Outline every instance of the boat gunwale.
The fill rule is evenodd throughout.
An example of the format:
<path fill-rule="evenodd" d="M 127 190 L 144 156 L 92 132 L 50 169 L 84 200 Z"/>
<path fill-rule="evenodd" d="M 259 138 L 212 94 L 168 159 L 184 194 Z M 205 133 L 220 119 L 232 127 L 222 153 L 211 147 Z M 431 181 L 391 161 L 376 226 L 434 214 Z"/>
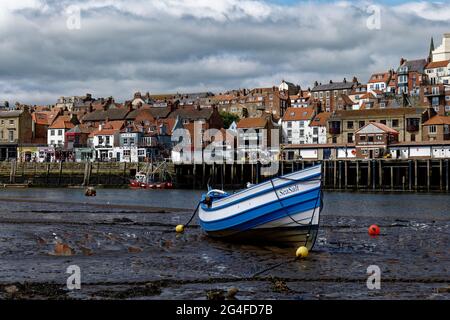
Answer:
<path fill-rule="evenodd" d="M 266 181 L 261 183 L 242 190 L 235 193 L 231 194 L 227 197 L 223 198 L 217 200 L 216 203 L 221 201 L 230 199 L 231 198 L 252 190 L 263 186 L 267 184 L 268 186 L 270 183 L 270 181 Z M 322 168 L 322 164 L 320 164 L 314 166 L 297 171 L 272 179 L 274 182 L 278 180 L 283 180 L 283 178 L 288 178 L 294 175 L 305 172 L 313 170 L 313 169 Z M 285 183 L 287 184 L 283 184 L 283 186 L 289 185 L 291 184 Z M 279 185 L 275 188 L 278 189 Z"/>
<path fill-rule="evenodd" d="M 214 208 L 209 208 L 206 204 L 202 203 L 201 205 L 201 209 L 206 212 L 212 212 L 224 209 L 241 202 L 267 194 L 289 186 L 303 182 L 308 181 L 314 178 L 321 177 L 323 173 L 317 173 L 304 178 L 300 179 L 296 181 L 289 181 L 280 185 L 274 187 L 276 188 L 265 189 L 253 194 L 247 196 L 222 205 Z M 300 192 L 302 193 L 291 195 L 293 196 L 305 193 L 309 191 L 318 188 L 313 188 Z M 249 191 L 249 188 L 240 192 L 243 193 Z M 225 197 L 216 201 L 227 199 L 230 197 Z M 289 197 L 285 197 L 281 198 L 281 200 L 289 198 Z M 286 175 L 282 177 L 287 177 Z M 319 190 L 321 187 L 319 185 Z M 276 178 L 281 179 L 282 178 Z M 235 195 L 237 194 L 232 194 Z"/>
<path fill-rule="evenodd" d="M 260 209 L 261 208 L 279 202 L 277 199 L 273 201 L 269 202 L 246 210 L 227 217 L 222 218 L 214 220 L 208 221 L 203 220 L 200 218 L 202 228 L 206 230 L 205 225 L 211 224 L 224 221 L 238 216 L 243 215 L 251 211 Z M 298 197 L 304 195 L 308 193 L 312 193 L 316 191 L 320 191 L 321 187 L 320 186 L 315 188 L 307 190 L 297 194 L 293 194 L 281 199 L 281 201 L 290 199 L 294 197 Z M 295 204 L 298 205 L 306 203 L 312 201 L 320 199 L 320 193 L 319 195 L 306 199 Z M 243 222 L 228 227 L 234 227 L 238 225 L 246 223 L 259 217 L 255 217 Z M 264 214 L 264 216 L 272 213 L 282 209 L 276 210 Z M 315 208 L 319 208 L 321 207 L 316 205 L 308 210 Z M 285 209 L 288 209 L 294 205 L 289 205 L 291 206 L 285 207 Z M 283 218 L 290 216 L 287 213 Z"/>

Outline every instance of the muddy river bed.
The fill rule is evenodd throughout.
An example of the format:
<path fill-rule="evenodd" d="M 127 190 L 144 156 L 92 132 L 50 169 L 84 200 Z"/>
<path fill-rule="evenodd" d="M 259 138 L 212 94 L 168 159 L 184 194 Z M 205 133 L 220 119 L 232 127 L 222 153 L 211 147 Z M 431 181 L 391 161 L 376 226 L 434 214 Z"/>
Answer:
<path fill-rule="evenodd" d="M 0 192 L 0 299 L 264 299 L 450 299 L 450 195 L 326 193 L 319 235 L 314 250 L 306 259 L 293 261 L 295 249 L 226 243 L 209 239 L 196 224 L 178 236 L 174 231 L 174 226 L 189 219 L 200 193 L 191 191 L 158 191 L 98 190 L 97 198 L 83 198 L 83 190 L 61 190 L 30 189 L 26 190 L 5 190 Z M 377 265 L 381 271 L 381 289 L 369 290 L 366 283 L 368 277 L 367 267 Z M 79 266 L 81 277 L 81 289 L 69 290 L 67 286 L 69 266 Z M 366 230 L 373 222 L 381 226 L 381 236 L 371 238 Z M 261 272 L 281 263 L 278 268 Z"/>

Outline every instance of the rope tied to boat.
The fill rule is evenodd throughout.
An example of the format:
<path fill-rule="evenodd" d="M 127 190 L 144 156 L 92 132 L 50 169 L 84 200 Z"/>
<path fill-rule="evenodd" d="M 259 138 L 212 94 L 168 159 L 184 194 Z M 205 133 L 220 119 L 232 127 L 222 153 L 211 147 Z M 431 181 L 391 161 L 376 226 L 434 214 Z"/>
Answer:
<path fill-rule="evenodd" d="M 176 228 L 175 227 L 177 233 L 183 233 L 184 231 L 190 224 L 193 220 L 201 204 L 205 202 L 203 201 L 199 201 L 196 207 L 189 220 L 184 224 L 177 225 Z"/>

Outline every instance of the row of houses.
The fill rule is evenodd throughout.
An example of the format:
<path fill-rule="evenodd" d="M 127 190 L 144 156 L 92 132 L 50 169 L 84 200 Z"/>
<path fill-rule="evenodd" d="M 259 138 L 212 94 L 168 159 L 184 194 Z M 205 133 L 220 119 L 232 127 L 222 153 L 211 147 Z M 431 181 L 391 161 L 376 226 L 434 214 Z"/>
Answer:
<path fill-rule="evenodd" d="M 0 106 L 0 160 L 41 161 L 147 161 L 164 158 L 183 159 L 182 151 L 174 147 L 182 142 L 189 145 L 196 141 L 205 149 L 210 143 L 235 158 L 253 159 L 256 154 L 266 153 L 271 158 L 293 159 L 298 158 L 321 159 L 335 158 L 424 157 L 447 157 L 450 140 L 450 34 L 445 34 L 441 45 L 436 48 L 432 39 L 427 58 L 411 60 L 401 59 L 398 67 L 372 74 L 366 83 L 361 83 L 357 77 L 324 83 L 316 82 L 304 91 L 299 85 L 284 80 L 277 86 L 250 89 L 238 89 L 216 94 L 209 92 L 195 93 L 153 94 L 136 92 L 131 99 L 122 103 L 112 97 L 95 99 L 91 94 L 60 98 L 52 106 L 26 106 L 18 104 Z M 224 128 L 224 119 L 232 115 L 236 121 L 228 128 Z M 180 129 L 190 134 L 184 138 L 173 135 Z M 216 129 L 225 140 L 208 133 L 208 129 Z"/>

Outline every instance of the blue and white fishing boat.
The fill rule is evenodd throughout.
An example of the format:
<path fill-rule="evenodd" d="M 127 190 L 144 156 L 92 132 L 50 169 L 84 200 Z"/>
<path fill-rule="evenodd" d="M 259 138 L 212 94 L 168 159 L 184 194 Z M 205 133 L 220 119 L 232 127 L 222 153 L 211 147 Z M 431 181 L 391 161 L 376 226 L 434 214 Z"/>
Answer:
<path fill-rule="evenodd" d="M 221 190 L 211 190 L 203 196 L 199 209 L 200 224 L 207 234 L 214 237 L 246 242 L 297 246 L 305 246 L 309 249 L 313 248 L 317 235 L 322 205 L 321 178 L 321 165 L 318 165 L 258 184 L 236 193 L 229 194 Z"/>

